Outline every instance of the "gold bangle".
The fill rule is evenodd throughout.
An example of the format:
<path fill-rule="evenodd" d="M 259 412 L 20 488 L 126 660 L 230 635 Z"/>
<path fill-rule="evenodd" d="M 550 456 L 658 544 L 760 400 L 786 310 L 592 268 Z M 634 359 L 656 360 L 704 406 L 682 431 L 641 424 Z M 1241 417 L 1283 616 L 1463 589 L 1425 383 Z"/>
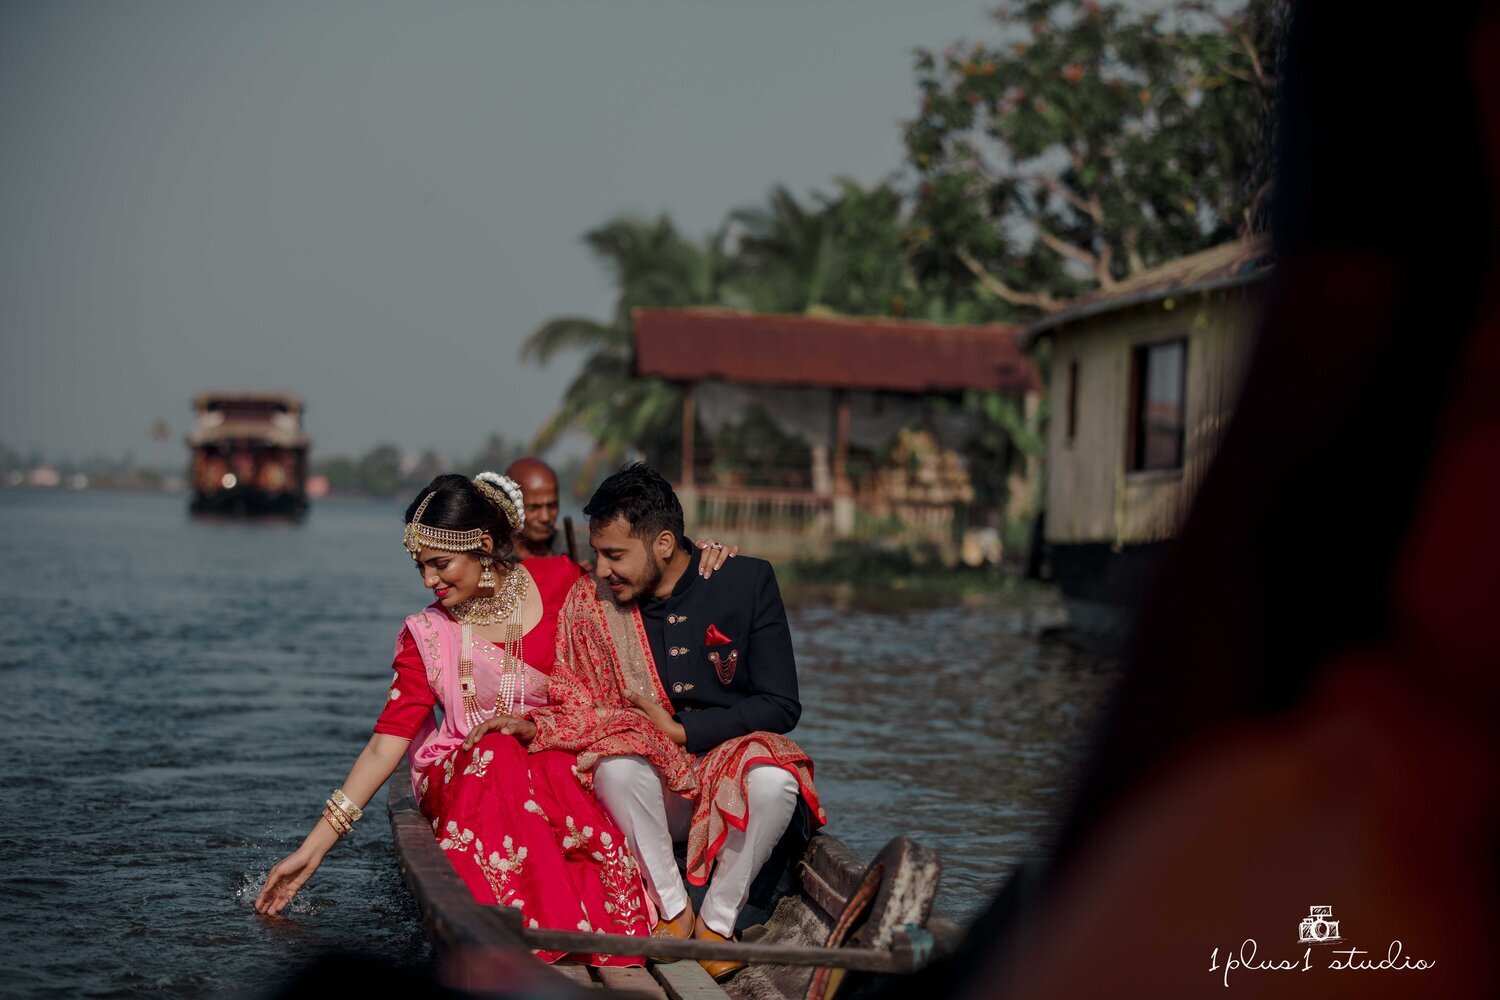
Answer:
<path fill-rule="evenodd" d="M 336 835 L 340 840 L 346 835 L 348 831 L 341 829 L 326 809 L 322 815 L 322 819 L 329 824 L 331 828 L 335 830 Z"/>
<path fill-rule="evenodd" d="M 353 824 L 343 812 L 330 800 L 325 800 L 325 812 L 329 814 L 336 824 L 347 830 L 352 830 Z"/>
<path fill-rule="evenodd" d="M 332 799 L 327 799 L 325 803 L 326 810 L 331 811 L 340 824 L 348 829 L 352 830 L 353 822 L 348 816 Z"/>
<path fill-rule="evenodd" d="M 332 801 L 342 809 L 352 822 L 358 822 L 362 817 L 363 811 L 352 802 L 341 788 L 336 788 L 331 795 Z"/>

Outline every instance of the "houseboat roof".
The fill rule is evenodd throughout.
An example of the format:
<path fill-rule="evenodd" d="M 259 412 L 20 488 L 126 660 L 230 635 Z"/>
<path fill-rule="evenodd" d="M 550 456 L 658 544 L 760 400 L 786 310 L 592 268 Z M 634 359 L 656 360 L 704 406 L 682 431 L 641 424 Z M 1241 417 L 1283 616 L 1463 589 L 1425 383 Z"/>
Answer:
<path fill-rule="evenodd" d="M 1041 336 L 1082 319 L 1179 295 L 1200 293 L 1252 283 L 1268 277 L 1274 267 L 1274 252 L 1269 240 L 1262 236 L 1231 241 L 1191 255 L 1185 256 L 1128 277 L 1109 289 L 1091 292 L 1074 299 L 1069 306 L 1036 322 L 1024 331 L 1021 342 L 1028 349 Z"/>
<path fill-rule="evenodd" d="M 283 392 L 249 391 L 225 391 L 223 392 L 205 392 L 195 395 L 192 402 L 195 409 L 205 409 L 210 403 L 231 404 L 264 404 L 281 405 L 301 412 L 305 405 L 303 398 L 296 394 Z"/>
<path fill-rule="evenodd" d="M 1024 393 L 1041 387 L 1036 368 L 1020 348 L 1018 327 L 1007 325 L 952 325 L 881 318 L 763 314 L 713 308 L 637 309 L 633 310 L 636 373 L 677 382 L 721 381 L 740 384 L 832 388 L 912 394 L 947 393 L 972 389 Z"/>
<path fill-rule="evenodd" d="M 188 444 L 193 448 L 226 442 L 246 441 L 293 450 L 309 448 L 310 438 L 299 429 L 266 422 L 241 421 L 226 421 L 213 425 L 197 427 L 187 437 Z"/>

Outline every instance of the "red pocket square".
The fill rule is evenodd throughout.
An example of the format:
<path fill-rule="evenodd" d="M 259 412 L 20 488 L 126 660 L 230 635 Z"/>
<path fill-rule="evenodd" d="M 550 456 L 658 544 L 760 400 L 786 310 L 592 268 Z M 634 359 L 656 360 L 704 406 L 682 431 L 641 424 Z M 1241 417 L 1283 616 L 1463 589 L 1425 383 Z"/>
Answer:
<path fill-rule="evenodd" d="M 707 629 L 705 634 L 704 645 L 709 646 L 730 644 L 732 640 L 726 636 L 714 625 L 710 624 Z"/>

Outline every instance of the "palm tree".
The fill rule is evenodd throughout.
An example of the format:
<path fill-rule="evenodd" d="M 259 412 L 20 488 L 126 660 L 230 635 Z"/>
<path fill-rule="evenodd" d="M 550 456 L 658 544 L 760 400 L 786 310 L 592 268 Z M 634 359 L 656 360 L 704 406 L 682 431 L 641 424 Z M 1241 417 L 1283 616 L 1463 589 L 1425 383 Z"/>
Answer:
<path fill-rule="evenodd" d="M 764 312 L 801 313 L 822 304 L 826 286 L 834 267 L 835 248 L 832 221 L 825 207 L 805 208 L 785 186 L 778 185 L 771 191 L 767 208 L 744 208 L 731 213 L 730 220 L 743 228 L 733 272 L 756 310 Z"/>
<path fill-rule="evenodd" d="M 835 195 L 813 194 L 814 205 L 805 206 L 782 185 L 771 190 L 767 207 L 739 209 L 729 218 L 743 229 L 734 266 L 735 286 L 758 311 L 799 313 L 826 310 L 844 314 L 885 315 L 904 312 L 917 288 L 907 257 L 908 236 L 901 192 L 885 181 L 867 189 L 848 178 L 837 178 Z"/>
<path fill-rule="evenodd" d="M 543 450 L 569 429 L 591 436 L 596 445 L 585 475 L 590 475 L 599 460 L 619 461 L 635 451 L 660 468 L 671 468 L 678 455 L 681 394 L 677 388 L 658 379 L 634 376 L 631 310 L 638 307 L 678 307 L 716 303 L 727 271 L 723 230 L 701 246 L 681 236 L 665 214 L 651 221 L 619 216 L 586 234 L 584 240 L 613 276 L 620 292 L 611 322 L 603 323 L 584 317 L 560 317 L 545 322 L 522 343 L 521 358 L 545 364 L 562 352 L 583 351 L 589 355 L 566 391 L 560 407 L 538 431 L 532 446 Z"/>

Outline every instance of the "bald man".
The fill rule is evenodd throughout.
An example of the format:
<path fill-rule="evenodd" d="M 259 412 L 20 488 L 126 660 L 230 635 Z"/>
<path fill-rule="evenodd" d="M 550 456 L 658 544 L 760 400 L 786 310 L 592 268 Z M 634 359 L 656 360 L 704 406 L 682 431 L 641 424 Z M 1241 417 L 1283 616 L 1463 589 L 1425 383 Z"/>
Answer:
<path fill-rule="evenodd" d="M 507 467 L 504 473 L 520 485 L 524 499 L 524 525 L 515 537 L 517 552 L 521 559 L 546 557 L 555 554 L 557 524 L 559 513 L 559 488 L 557 474 L 546 462 L 534 457 L 522 457 Z"/>

